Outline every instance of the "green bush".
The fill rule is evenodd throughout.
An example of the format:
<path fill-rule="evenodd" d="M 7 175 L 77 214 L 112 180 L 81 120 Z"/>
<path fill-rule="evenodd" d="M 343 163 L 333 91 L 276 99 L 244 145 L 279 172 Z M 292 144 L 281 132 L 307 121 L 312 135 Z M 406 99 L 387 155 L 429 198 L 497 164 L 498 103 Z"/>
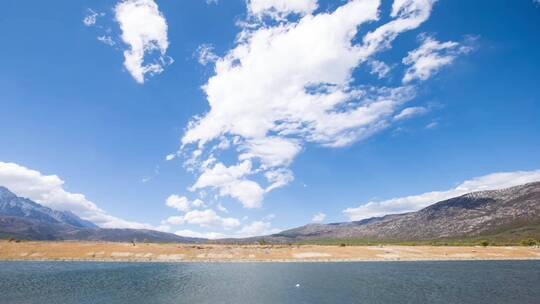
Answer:
<path fill-rule="evenodd" d="M 480 241 L 480 245 L 485 247 L 489 246 L 490 242 L 489 244 L 489 241 L 485 240 L 481 240 L 483 241 Z"/>
<path fill-rule="evenodd" d="M 534 246 L 538 244 L 538 243 L 535 239 L 531 238 L 527 238 L 529 239 L 525 239 L 521 241 L 521 244 L 524 246 Z"/>

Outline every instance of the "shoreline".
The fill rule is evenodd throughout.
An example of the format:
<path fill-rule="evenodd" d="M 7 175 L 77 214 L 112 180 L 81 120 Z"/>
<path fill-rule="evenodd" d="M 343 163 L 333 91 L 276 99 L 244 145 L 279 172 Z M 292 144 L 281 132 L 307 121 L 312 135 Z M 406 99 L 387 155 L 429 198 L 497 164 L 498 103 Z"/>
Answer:
<path fill-rule="evenodd" d="M 316 259 L 294 260 L 290 259 L 278 260 L 204 260 L 135 260 L 109 259 L 102 259 L 98 260 L 86 259 L 4 259 L 0 258 L 0 262 L 44 262 L 67 263 L 73 262 L 82 263 L 126 263 L 143 264 L 147 263 L 164 264 L 179 264 L 183 263 L 187 264 L 196 263 L 236 264 L 253 263 L 365 263 L 404 262 L 464 262 L 505 261 L 540 261 L 540 258 L 495 258 L 469 259 L 465 258 L 461 259 L 398 259 L 394 260 L 372 259 Z"/>
<path fill-rule="evenodd" d="M 361 262 L 468 261 L 540 260 L 540 249 L 535 247 L 509 246 L 494 247 L 466 246 L 405 246 L 395 245 L 361 246 L 297 245 L 226 245 L 204 244 L 159 244 L 145 243 L 135 244 L 129 243 L 54 241 L 30 241 L 16 242 L 0 241 L 0 261 L 36 261 L 69 262 L 172 263 L 283 263 L 296 262 L 300 263 Z"/>

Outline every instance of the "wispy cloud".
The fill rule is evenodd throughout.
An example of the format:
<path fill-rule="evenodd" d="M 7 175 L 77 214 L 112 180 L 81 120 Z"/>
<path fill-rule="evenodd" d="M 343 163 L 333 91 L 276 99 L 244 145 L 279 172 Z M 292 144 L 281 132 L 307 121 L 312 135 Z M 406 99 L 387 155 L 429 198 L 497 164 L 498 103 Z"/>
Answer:
<path fill-rule="evenodd" d="M 394 116 L 394 120 L 401 120 L 424 114 L 428 111 L 427 108 L 423 107 L 410 107 L 403 109 L 400 113 Z"/>
<path fill-rule="evenodd" d="M 467 45 L 463 45 L 459 43 L 451 41 L 445 42 L 440 42 L 429 36 L 424 34 L 420 36 L 422 44 L 419 48 L 413 51 L 409 52 L 408 56 L 403 59 L 403 64 L 408 65 L 409 66 L 403 78 L 404 83 L 410 82 L 414 80 L 425 80 L 429 78 L 444 66 L 451 64 L 460 54 L 464 54 L 471 51 L 472 47 Z"/>
<path fill-rule="evenodd" d="M 204 44 L 200 46 L 199 46 L 196 53 L 197 53 L 198 62 L 202 65 L 206 65 L 210 63 L 212 63 L 218 60 L 220 58 L 214 53 L 214 49 L 212 45 L 208 44 Z"/>
<path fill-rule="evenodd" d="M 390 214 L 395 214 L 416 211 L 437 202 L 465 194 L 470 192 L 500 189 L 536 181 L 540 181 L 540 170 L 528 171 L 504 172 L 491 174 L 464 181 L 457 186 L 448 190 L 442 191 L 434 191 L 421 194 L 395 198 L 381 201 L 373 201 L 361 204 L 359 207 L 345 209 L 343 212 L 348 219 L 353 221 Z"/>
<path fill-rule="evenodd" d="M 439 124 L 437 121 L 433 121 L 429 123 L 428 123 L 425 128 L 428 129 L 432 129 L 436 128 Z"/>
<path fill-rule="evenodd" d="M 110 46 L 114 46 L 116 43 L 112 38 L 111 36 L 107 35 L 97 36 L 97 40 L 105 44 Z"/>
<path fill-rule="evenodd" d="M 92 26 L 96 24 L 97 20 L 97 18 L 102 17 L 105 15 L 105 14 L 101 12 L 97 12 L 92 9 L 88 9 L 88 13 L 87 14 L 84 18 L 83 21 L 84 25 L 88 26 Z"/>

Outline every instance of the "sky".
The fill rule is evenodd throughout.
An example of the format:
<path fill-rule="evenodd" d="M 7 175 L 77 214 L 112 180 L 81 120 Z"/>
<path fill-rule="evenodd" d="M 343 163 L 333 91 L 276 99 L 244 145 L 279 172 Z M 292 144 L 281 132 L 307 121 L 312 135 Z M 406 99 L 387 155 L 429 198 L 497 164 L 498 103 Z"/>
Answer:
<path fill-rule="evenodd" d="M 19 195 L 60 210 L 69 210 L 103 227 L 149 228 L 189 236 L 217 238 L 268 234 L 309 223 L 332 223 L 418 210 L 440 200 L 474 191 L 502 188 L 540 180 L 540 23 L 540 3 L 532 0 L 507 1 L 423 0 L 196 0 L 176 1 L 154 0 L 44 1 L 8 0 L 0 4 L 0 32 L 4 40 L 0 53 L 0 183 Z"/>

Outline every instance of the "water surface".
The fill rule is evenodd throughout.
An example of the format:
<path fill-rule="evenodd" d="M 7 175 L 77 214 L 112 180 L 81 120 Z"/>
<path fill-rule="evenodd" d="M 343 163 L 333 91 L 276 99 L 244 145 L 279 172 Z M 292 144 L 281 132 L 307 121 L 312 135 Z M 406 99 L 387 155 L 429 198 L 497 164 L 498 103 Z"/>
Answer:
<path fill-rule="evenodd" d="M 166 303 L 232 303 L 236 304 L 253 303 L 459 303 L 540 303 L 540 261 L 454 261 L 450 262 L 365 262 L 343 263 L 107 263 L 81 262 L 0 262 L 0 303 L 18 304 L 27 303 L 105 303 L 109 304 Z"/>

